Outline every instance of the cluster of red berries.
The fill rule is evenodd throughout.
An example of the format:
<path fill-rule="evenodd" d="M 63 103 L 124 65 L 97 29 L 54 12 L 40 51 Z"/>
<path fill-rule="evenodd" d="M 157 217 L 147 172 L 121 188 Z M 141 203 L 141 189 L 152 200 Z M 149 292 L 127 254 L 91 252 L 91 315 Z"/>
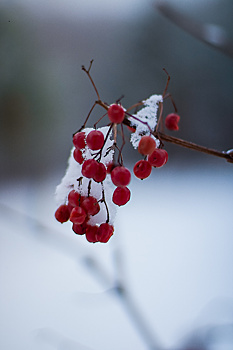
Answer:
<path fill-rule="evenodd" d="M 102 223 L 100 226 L 96 225 L 90 225 L 88 222 L 91 216 L 95 216 L 100 210 L 100 206 L 96 198 L 92 196 L 83 196 L 79 193 L 74 190 L 70 190 L 68 197 L 68 204 L 61 205 L 56 211 L 55 214 L 56 219 L 60 222 L 63 223 L 69 220 L 73 223 L 72 228 L 75 233 L 79 235 L 86 235 L 86 239 L 90 242 L 101 242 L 106 243 L 113 234 L 114 230 L 113 226 L 107 223 Z"/>
<path fill-rule="evenodd" d="M 55 214 L 56 219 L 62 223 L 68 221 L 72 222 L 72 228 L 75 233 L 79 235 L 85 235 L 88 242 L 101 242 L 106 243 L 113 234 L 114 230 L 113 226 L 109 222 L 109 212 L 104 194 L 104 183 L 107 176 L 111 179 L 112 184 L 116 186 L 111 197 L 111 201 L 118 206 L 124 206 L 130 199 L 131 193 L 128 187 L 131 180 L 131 175 L 130 170 L 123 166 L 122 162 L 116 162 L 113 160 L 107 163 L 105 157 L 110 153 L 110 149 L 114 153 L 113 141 L 111 141 L 111 145 L 106 149 L 111 129 L 115 125 L 122 124 L 125 118 L 125 111 L 120 104 L 113 104 L 108 107 L 108 116 L 111 123 L 109 131 L 105 136 L 101 130 L 81 131 L 74 134 L 73 139 L 74 150 L 72 155 L 81 170 L 81 176 L 78 180 L 81 184 L 83 179 L 89 180 L 88 189 L 84 195 L 81 188 L 77 190 L 73 189 L 69 191 L 65 204 L 60 205 Z M 138 152 L 145 157 L 134 164 L 133 172 L 138 179 L 145 179 L 150 175 L 153 167 L 162 167 L 168 161 L 168 155 L 165 149 L 157 148 L 155 136 L 151 133 L 140 136 L 140 140 L 138 144 Z M 180 117 L 174 113 L 167 116 L 165 120 L 166 127 L 170 130 L 178 130 L 178 124 Z M 101 211 L 100 203 L 104 202 L 106 211 L 106 222 L 93 223 L 91 219 Z M 98 199 L 91 193 L 91 187 L 96 183 L 102 186 L 102 198 Z M 133 124 L 131 130 L 135 131 Z M 114 142 L 116 147 L 116 138 Z"/>
<path fill-rule="evenodd" d="M 140 160 L 135 164 L 133 170 L 136 177 L 140 179 L 144 179 L 148 177 L 151 173 L 152 169 L 152 167 L 161 167 L 166 164 L 166 163 L 168 159 L 168 154 L 166 150 L 160 148 L 156 148 L 156 144 L 155 139 L 151 136 L 146 135 L 141 137 L 141 139 L 138 145 L 138 149 L 139 153 L 147 157 L 145 158 L 147 159 Z"/>

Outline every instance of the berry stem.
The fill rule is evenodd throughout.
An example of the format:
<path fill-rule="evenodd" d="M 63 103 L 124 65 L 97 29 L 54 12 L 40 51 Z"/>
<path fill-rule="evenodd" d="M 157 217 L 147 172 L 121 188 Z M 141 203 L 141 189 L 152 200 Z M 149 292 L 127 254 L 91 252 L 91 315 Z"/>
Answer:
<path fill-rule="evenodd" d="M 90 195 L 91 189 L 91 185 L 92 181 L 90 178 L 88 185 L 88 198 Z"/>
<path fill-rule="evenodd" d="M 168 87 L 170 80 L 170 76 L 166 69 L 164 67 L 163 70 L 167 75 L 167 80 L 165 88 L 162 96 L 164 100 L 164 98 L 167 92 Z"/>
<path fill-rule="evenodd" d="M 119 150 L 118 159 L 118 163 L 122 165 L 123 165 L 123 160 L 122 151 L 125 144 L 125 139 L 124 134 L 123 125 L 121 122 L 121 132 L 122 140 L 122 144 Z"/>
<path fill-rule="evenodd" d="M 138 121 L 147 126 L 151 134 L 153 133 L 153 131 L 147 122 L 145 122 L 135 116 L 130 114 L 127 112 L 124 114 L 127 115 L 132 118 Z M 125 119 L 127 119 L 126 117 L 123 121 L 123 124 L 125 124 Z M 126 125 L 130 126 L 132 125 L 128 124 Z"/>
<path fill-rule="evenodd" d="M 162 122 L 163 108 L 163 103 L 159 102 L 159 108 L 160 112 L 156 128 L 156 132 L 158 132 L 160 124 L 161 124 L 162 127 L 161 128 L 163 132 L 163 123 L 160 122 Z"/>
<path fill-rule="evenodd" d="M 103 146 L 101 148 L 98 153 L 97 152 L 93 158 L 94 158 L 94 159 L 98 157 L 99 155 L 99 158 L 95 160 L 99 161 L 101 160 L 103 149 L 106 142 L 112 129 L 113 125 L 113 123 L 111 123 L 109 127 L 109 129 L 106 135 Z"/>
<path fill-rule="evenodd" d="M 141 102 L 136 103 L 127 109 L 126 112 L 128 112 L 133 109 L 138 107 L 144 105 L 143 101 L 139 101 Z"/>
<path fill-rule="evenodd" d="M 99 201 L 105 204 L 106 212 L 107 212 L 107 216 L 106 223 L 109 223 L 110 216 L 109 215 L 109 211 L 105 198 L 105 196 L 103 182 L 101 182 L 102 186 L 102 199 Z"/>
<path fill-rule="evenodd" d="M 168 93 L 164 96 L 163 100 L 168 99 L 166 98 L 170 98 L 172 104 L 174 108 L 175 113 L 179 112 L 178 111 L 175 103 L 173 99 L 171 94 L 169 93 Z"/>
<path fill-rule="evenodd" d="M 79 184 L 78 183 L 79 188 L 82 184 L 83 177 L 82 176 L 77 179 L 77 180 Z"/>
<path fill-rule="evenodd" d="M 100 117 L 94 125 L 95 130 L 96 129 L 96 125 L 108 114 L 106 113 L 101 117 Z"/>
<path fill-rule="evenodd" d="M 88 120 L 93 110 L 97 103 L 98 102 L 95 102 L 92 107 L 87 116 L 83 124 L 79 130 L 75 133 L 74 132 L 73 136 L 78 132 L 82 131 L 85 127 Z"/>

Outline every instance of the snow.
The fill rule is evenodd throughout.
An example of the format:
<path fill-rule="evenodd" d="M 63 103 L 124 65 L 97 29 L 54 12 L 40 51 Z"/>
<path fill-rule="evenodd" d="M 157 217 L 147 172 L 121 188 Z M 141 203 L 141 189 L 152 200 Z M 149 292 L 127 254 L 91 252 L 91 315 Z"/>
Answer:
<path fill-rule="evenodd" d="M 159 103 L 163 101 L 162 95 L 152 95 L 152 96 L 144 101 L 143 102 L 144 106 L 137 113 L 131 117 L 127 118 L 130 120 L 132 126 L 136 127 L 136 132 L 132 133 L 130 141 L 135 149 L 137 148 L 140 140 L 143 135 L 151 135 L 151 137 L 155 139 L 157 147 L 159 146 L 159 140 L 154 137 L 150 132 L 154 131 L 157 124 L 157 115 L 159 104 Z"/>
<path fill-rule="evenodd" d="M 184 336 L 189 335 L 200 327 L 218 324 L 233 323 L 233 281 L 232 276 L 233 260 L 232 249 L 233 245 L 232 202 L 233 194 L 232 165 L 223 163 L 221 159 L 212 166 L 203 165 L 177 169 L 168 164 L 164 168 L 156 169 L 151 177 L 142 181 L 133 178 L 131 185 L 132 200 L 118 212 L 114 236 L 107 244 L 95 245 L 86 242 L 85 237 L 75 235 L 68 223 L 61 225 L 54 220 L 54 212 L 56 208 L 54 198 L 54 189 L 60 178 L 60 173 L 36 182 L 31 179 L 15 182 L 2 182 L 0 189 L 1 205 L 0 217 L 1 223 L 1 262 L 0 266 L 1 286 L 0 294 L 1 314 L 1 348 L 5 350 L 40 350 L 64 349 L 93 350 L 126 350 L 131 349 L 144 350 L 148 349 L 121 299 L 113 293 L 115 283 L 119 278 L 123 281 L 146 324 L 163 348 L 180 348 Z M 228 348 L 221 344 L 210 347 L 210 350 L 230 349 L 228 341 Z"/>

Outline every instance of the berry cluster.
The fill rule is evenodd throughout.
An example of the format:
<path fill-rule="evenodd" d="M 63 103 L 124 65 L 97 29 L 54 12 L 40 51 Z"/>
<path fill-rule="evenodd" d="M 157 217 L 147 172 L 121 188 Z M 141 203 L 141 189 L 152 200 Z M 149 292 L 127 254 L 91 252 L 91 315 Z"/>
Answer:
<path fill-rule="evenodd" d="M 90 113 L 81 129 L 73 135 L 73 146 L 67 171 L 56 191 L 57 199 L 59 206 L 55 213 L 55 218 L 62 223 L 70 220 L 74 232 L 79 235 L 85 235 L 88 242 L 108 242 L 114 231 L 114 220 L 117 207 L 125 205 L 131 199 L 131 193 L 128 187 L 131 180 L 131 171 L 124 166 L 122 151 L 125 141 L 123 129 L 123 125 L 127 126 L 131 132 L 130 140 L 133 146 L 142 155 L 143 159 L 137 161 L 133 168 L 134 175 L 141 180 L 148 178 L 154 168 L 162 167 L 168 161 L 168 153 L 164 150 L 157 133 L 159 123 L 161 123 L 161 114 L 157 123 L 157 111 L 165 96 L 159 95 L 154 95 L 139 104 L 144 107 L 135 114 L 129 114 L 130 109 L 126 110 L 118 102 L 108 106 L 99 99 L 94 105 L 99 104 L 107 110 L 108 122 L 107 126 L 99 128 L 92 128 L 85 128 Z M 165 125 L 169 130 L 178 130 L 178 123 L 180 118 L 175 112 L 166 116 Z M 118 148 L 117 135 L 119 127 L 122 138 L 122 145 Z M 96 91 L 99 98 L 96 87 L 91 79 Z M 86 73 L 90 78 L 89 69 Z"/>
<path fill-rule="evenodd" d="M 86 239 L 90 242 L 101 242 L 106 243 L 113 234 L 114 230 L 113 226 L 108 223 L 103 223 L 99 225 L 93 225 L 89 224 L 90 216 L 95 216 L 100 210 L 100 206 L 96 198 L 92 196 L 83 196 L 78 192 L 71 190 L 68 196 L 68 203 L 60 206 L 55 212 L 55 216 L 58 221 L 62 223 L 70 220 L 72 223 L 72 228 L 75 233 L 79 235 L 86 235 Z"/>

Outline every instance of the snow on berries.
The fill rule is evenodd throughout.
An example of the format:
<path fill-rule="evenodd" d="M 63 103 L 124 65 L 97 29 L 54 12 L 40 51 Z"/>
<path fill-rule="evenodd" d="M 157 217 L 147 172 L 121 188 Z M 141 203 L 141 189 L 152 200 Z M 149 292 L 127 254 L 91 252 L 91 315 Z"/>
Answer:
<path fill-rule="evenodd" d="M 125 205 L 131 200 L 131 192 L 129 188 L 131 180 L 131 172 L 139 179 L 143 180 L 149 177 L 153 168 L 163 167 L 168 159 L 168 155 L 159 139 L 158 127 L 162 120 L 161 115 L 157 121 L 157 110 L 163 102 L 163 95 L 153 95 L 139 104 L 142 108 L 134 114 L 128 113 L 135 105 L 127 110 L 118 102 L 108 105 L 100 100 L 99 94 L 93 81 L 90 77 L 91 62 L 89 69 L 82 68 L 88 75 L 97 94 L 98 99 L 90 111 L 92 111 L 97 103 L 107 111 L 101 119 L 107 115 L 106 126 L 97 128 L 98 120 L 92 129 L 86 127 L 90 112 L 80 130 L 73 135 L 73 147 L 70 154 L 67 171 L 61 182 L 56 189 L 56 198 L 58 207 L 55 213 L 56 220 L 61 223 L 69 221 L 72 225 L 72 229 L 75 234 L 85 236 L 87 241 L 93 243 L 100 242 L 106 244 L 114 233 L 114 224 L 117 208 Z M 124 165 L 122 152 L 125 141 L 123 125 L 131 132 L 130 141 L 133 147 L 138 150 L 141 158 L 135 164 L 132 171 Z M 177 130 L 180 117 L 172 112 L 165 120 L 166 127 L 171 130 Z M 119 130 L 122 137 L 122 144 L 118 146 L 118 136 Z"/>

